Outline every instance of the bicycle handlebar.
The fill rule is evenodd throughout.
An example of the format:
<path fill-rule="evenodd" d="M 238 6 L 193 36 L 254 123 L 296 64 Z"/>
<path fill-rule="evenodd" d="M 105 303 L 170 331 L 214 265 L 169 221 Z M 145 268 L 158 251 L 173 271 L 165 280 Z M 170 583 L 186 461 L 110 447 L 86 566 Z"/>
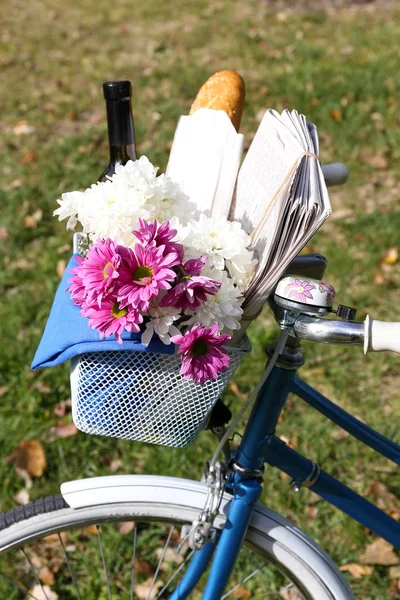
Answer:
<path fill-rule="evenodd" d="M 351 346 L 359 346 L 364 348 L 365 355 L 370 351 L 392 351 L 400 354 L 400 322 L 385 322 L 374 320 L 367 316 L 364 323 L 349 321 L 345 321 L 333 320 L 300 314 L 296 319 L 291 329 L 290 335 L 299 338 L 317 342 Z"/>
<path fill-rule="evenodd" d="M 345 164 L 341 163 L 332 163 L 321 166 L 325 181 L 327 186 L 340 185 L 344 184 L 347 180 L 349 175 L 348 170 Z"/>
<path fill-rule="evenodd" d="M 376 351 L 383 351 L 387 350 L 400 353 L 400 322 L 384 322 L 370 319 L 369 314 L 365 321 L 365 328 L 364 351 L 365 355 L 369 350 Z"/>

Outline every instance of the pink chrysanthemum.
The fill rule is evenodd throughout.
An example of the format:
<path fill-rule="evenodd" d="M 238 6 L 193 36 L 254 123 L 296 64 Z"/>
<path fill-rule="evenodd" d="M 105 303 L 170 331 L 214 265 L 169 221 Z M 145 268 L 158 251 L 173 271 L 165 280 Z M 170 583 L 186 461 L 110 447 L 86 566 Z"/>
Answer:
<path fill-rule="evenodd" d="M 85 301 L 86 297 L 86 291 L 82 281 L 82 278 L 80 274 L 81 270 L 81 265 L 84 260 L 84 258 L 80 256 L 75 256 L 78 265 L 69 271 L 73 276 L 73 277 L 68 280 L 69 285 L 67 289 L 70 293 L 71 298 L 75 305 L 82 306 Z"/>
<path fill-rule="evenodd" d="M 134 251 L 128 248 L 121 248 L 121 256 L 123 257 L 124 269 L 123 279 L 121 277 L 121 286 L 118 291 L 118 300 L 121 304 L 121 308 L 131 304 L 138 310 L 147 311 L 149 307 L 150 299 L 155 296 L 162 290 L 169 290 L 171 287 L 170 282 L 176 278 L 176 273 L 170 268 L 177 264 L 177 257 L 176 253 L 170 253 L 165 256 L 163 255 L 164 245 L 158 248 L 153 246 L 142 247 L 140 244 L 137 244 Z"/>
<path fill-rule="evenodd" d="M 114 335 L 119 344 L 122 344 L 121 334 L 124 329 L 130 332 L 140 332 L 139 324 L 143 322 L 143 318 L 139 311 L 130 306 L 122 308 L 118 302 L 115 296 L 103 299 L 99 307 L 97 303 L 91 306 L 82 306 L 81 314 L 89 319 L 89 326 L 94 329 L 99 330 L 101 340 L 106 336 Z"/>
<path fill-rule="evenodd" d="M 213 295 L 221 288 L 221 283 L 208 277 L 199 275 L 207 260 L 206 256 L 201 258 L 188 260 L 182 267 L 183 273 L 178 282 L 164 297 L 161 302 L 161 306 L 172 306 L 183 310 L 187 309 L 194 310 L 207 300 L 207 295 Z"/>
<path fill-rule="evenodd" d="M 102 298 L 114 292 L 120 273 L 121 258 L 118 252 L 118 246 L 110 239 L 103 240 L 99 239 L 95 244 L 91 246 L 86 257 L 82 262 L 77 269 L 76 275 L 80 277 L 86 293 L 86 303 L 91 304 L 97 302 L 100 307 Z"/>
<path fill-rule="evenodd" d="M 230 336 L 224 334 L 218 335 L 218 326 L 217 324 L 209 328 L 204 327 L 202 324 L 198 324 L 184 334 L 171 337 L 172 342 L 179 345 L 178 352 L 182 354 L 182 366 L 180 372 L 187 380 L 191 379 L 196 383 L 203 385 L 208 380 L 215 381 L 218 377 L 220 373 L 225 372 L 230 363 L 230 359 L 226 350 L 221 346 L 231 339 Z"/>
<path fill-rule="evenodd" d="M 164 250 L 163 254 L 166 255 L 172 252 L 176 252 L 179 264 L 183 261 L 184 251 L 183 245 L 177 242 L 172 241 L 177 233 L 177 229 L 171 229 L 169 220 L 164 221 L 159 227 L 156 219 L 152 223 L 148 223 L 143 219 L 139 218 L 139 229 L 131 232 L 134 234 L 144 247 L 151 245 L 157 247 L 164 246 Z"/>

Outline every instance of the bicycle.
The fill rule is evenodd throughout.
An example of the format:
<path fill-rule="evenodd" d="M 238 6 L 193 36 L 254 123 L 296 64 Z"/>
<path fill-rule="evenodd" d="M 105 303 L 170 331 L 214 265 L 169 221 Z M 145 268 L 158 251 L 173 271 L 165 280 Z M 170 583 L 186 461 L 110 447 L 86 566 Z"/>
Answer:
<path fill-rule="evenodd" d="M 204 587 L 203 599 L 210 600 L 229 597 L 249 583 L 253 594 L 261 593 L 264 599 L 349 600 L 354 597 L 345 579 L 331 559 L 303 532 L 284 517 L 257 503 L 260 496 L 264 464 L 274 466 L 290 476 L 292 489 L 308 488 L 394 545 L 400 548 L 400 524 L 287 445 L 274 432 L 289 392 L 295 394 L 351 435 L 394 462 L 400 465 L 400 446 L 382 436 L 337 406 L 296 376 L 304 360 L 300 346 L 301 339 L 328 343 L 363 346 L 365 350 L 392 350 L 400 353 L 400 323 L 383 324 L 367 318 L 365 324 L 354 321 L 354 310 L 340 305 L 336 313 L 342 320 L 324 318 L 332 312 L 332 296 L 324 290 L 318 304 L 310 304 L 306 298 L 294 299 L 287 294 L 288 274 L 318 286 L 327 265 L 326 259 L 319 255 L 306 255 L 295 258 L 268 301 L 272 312 L 281 329 L 280 339 L 267 349 L 269 360 L 261 380 L 229 427 L 230 412 L 220 399 L 210 413 L 207 426 L 219 438 L 219 444 L 200 482 L 161 476 L 119 475 L 72 481 L 62 484 L 60 495 L 43 498 L 0 515 L 0 557 L 8 563 L 6 572 L 0 567 L 4 598 L 28 597 L 52 600 L 52 593 L 39 576 L 38 547 L 56 567 L 56 579 L 64 598 L 112 598 L 116 588 L 121 597 L 154 600 L 168 595 L 173 600 L 180 600 Z M 254 399 L 253 408 L 238 448 L 234 451 L 229 442 L 238 420 Z M 106 540 L 118 561 L 118 578 L 113 582 L 105 552 Z M 77 548 L 89 557 L 94 572 L 82 573 Z M 137 576 L 151 562 L 151 574 L 146 583 L 137 584 Z M 176 567 L 161 584 L 157 580 L 165 564 Z M 234 566 L 238 572 L 235 583 L 226 589 Z M 103 577 L 99 578 L 94 556 L 96 547 Z M 130 536 L 119 533 L 129 523 Z M 36 582 L 35 593 L 30 590 L 27 581 Z M 278 575 L 271 576 L 270 567 L 277 568 Z M 162 541 L 160 548 L 155 547 L 157 536 Z M 224 461 L 218 461 L 219 452 L 224 452 Z M 145 560 L 137 557 L 140 550 Z M 16 580 L 9 570 L 16 572 Z"/>

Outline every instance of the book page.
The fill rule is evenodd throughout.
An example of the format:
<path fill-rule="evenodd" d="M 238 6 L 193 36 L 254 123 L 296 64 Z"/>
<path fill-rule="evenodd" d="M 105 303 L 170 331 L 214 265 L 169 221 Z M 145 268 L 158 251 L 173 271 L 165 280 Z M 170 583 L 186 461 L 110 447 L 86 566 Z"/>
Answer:
<path fill-rule="evenodd" d="M 266 213 L 271 209 L 276 196 L 280 189 L 286 182 L 296 164 L 298 158 L 301 154 L 301 148 L 297 145 L 291 145 L 287 135 L 280 134 L 277 130 L 274 123 L 275 117 L 268 110 L 258 129 L 238 175 L 236 191 L 230 213 L 230 219 L 240 221 L 246 232 L 251 234 L 265 218 Z"/>

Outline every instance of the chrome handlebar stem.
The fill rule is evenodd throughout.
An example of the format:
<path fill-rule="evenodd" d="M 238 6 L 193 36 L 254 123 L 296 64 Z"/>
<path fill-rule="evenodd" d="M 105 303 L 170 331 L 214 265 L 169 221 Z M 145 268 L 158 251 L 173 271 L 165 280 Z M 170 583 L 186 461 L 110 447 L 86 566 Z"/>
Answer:
<path fill-rule="evenodd" d="M 289 335 L 302 339 L 323 343 L 364 347 L 365 327 L 364 323 L 349 321 L 342 321 L 316 317 L 300 314 L 295 320 L 291 328 Z"/>

